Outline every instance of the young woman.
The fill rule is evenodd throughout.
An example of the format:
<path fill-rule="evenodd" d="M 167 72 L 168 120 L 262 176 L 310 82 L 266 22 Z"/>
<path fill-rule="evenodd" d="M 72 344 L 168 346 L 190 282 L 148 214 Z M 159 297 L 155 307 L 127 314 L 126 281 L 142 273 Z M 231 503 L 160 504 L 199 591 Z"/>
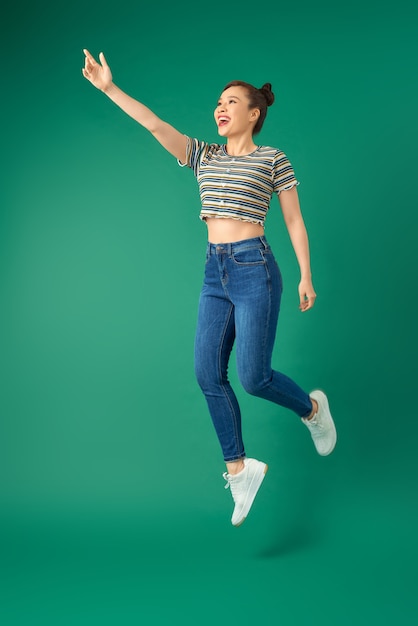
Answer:
<path fill-rule="evenodd" d="M 277 325 L 282 287 L 280 271 L 264 234 L 264 221 L 273 192 L 278 194 L 284 218 L 301 271 L 301 279 L 299 284 L 300 310 L 304 312 L 312 308 L 316 299 L 311 277 L 308 239 L 297 195 L 297 182 L 291 165 L 282 150 L 255 144 L 253 138 L 261 129 L 268 109 L 275 99 L 269 83 L 259 89 L 240 81 L 231 82 L 223 89 L 214 112 L 219 135 L 227 140 L 225 144 L 210 144 L 186 136 L 161 119 L 145 106 L 125 93 L 113 83 L 111 71 L 102 52 L 98 62 L 85 50 L 84 77 L 147 130 L 182 164 L 192 168 L 198 180 L 202 206 L 199 217 L 207 223 L 208 235 L 204 285 L 200 297 L 195 346 L 195 369 L 198 382 L 204 394 L 222 450 L 227 469 L 223 475 L 231 492 L 235 505 L 231 522 L 237 527 L 245 520 L 268 468 L 265 463 L 246 457 L 242 436 L 240 408 L 227 376 L 228 362 L 234 342 L 236 346 L 237 370 L 241 383 L 247 392 L 290 409 L 298 415 L 309 429 L 318 453 L 322 455 L 330 455 L 336 443 L 336 432 L 325 393 L 316 389 L 309 395 L 288 377 L 271 369 L 271 359 Z"/>

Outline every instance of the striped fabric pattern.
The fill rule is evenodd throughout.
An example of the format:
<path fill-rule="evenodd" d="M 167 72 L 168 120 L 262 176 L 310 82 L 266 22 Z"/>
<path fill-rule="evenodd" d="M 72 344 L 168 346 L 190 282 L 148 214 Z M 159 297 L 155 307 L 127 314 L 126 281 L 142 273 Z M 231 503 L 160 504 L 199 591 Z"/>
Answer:
<path fill-rule="evenodd" d="M 198 181 L 202 208 L 199 216 L 203 220 L 210 217 L 231 218 L 263 225 L 273 192 L 278 193 L 299 184 L 289 161 L 282 151 L 266 146 L 260 146 L 251 154 L 239 157 L 227 155 L 225 145 L 211 144 L 188 137 L 186 157 L 186 163 L 178 163 L 192 169 Z"/>

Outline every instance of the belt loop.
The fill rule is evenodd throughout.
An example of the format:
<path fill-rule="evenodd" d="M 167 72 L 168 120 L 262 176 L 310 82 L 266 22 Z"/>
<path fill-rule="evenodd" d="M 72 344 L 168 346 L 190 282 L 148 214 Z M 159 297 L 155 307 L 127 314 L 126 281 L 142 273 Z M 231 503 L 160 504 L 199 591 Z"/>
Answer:
<path fill-rule="evenodd" d="M 265 236 L 261 236 L 260 239 L 260 240 L 262 243 L 264 247 L 264 249 L 268 249 L 268 246 Z"/>

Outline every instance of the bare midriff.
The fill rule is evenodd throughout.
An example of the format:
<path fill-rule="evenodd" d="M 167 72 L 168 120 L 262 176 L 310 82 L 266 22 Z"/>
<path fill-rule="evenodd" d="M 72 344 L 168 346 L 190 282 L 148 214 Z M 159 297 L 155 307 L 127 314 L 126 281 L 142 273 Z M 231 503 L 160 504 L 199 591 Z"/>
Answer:
<path fill-rule="evenodd" d="M 225 218 L 206 218 L 206 222 L 208 230 L 208 239 L 210 243 L 229 243 L 262 236 L 264 235 L 264 227 L 260 224 Z"/>

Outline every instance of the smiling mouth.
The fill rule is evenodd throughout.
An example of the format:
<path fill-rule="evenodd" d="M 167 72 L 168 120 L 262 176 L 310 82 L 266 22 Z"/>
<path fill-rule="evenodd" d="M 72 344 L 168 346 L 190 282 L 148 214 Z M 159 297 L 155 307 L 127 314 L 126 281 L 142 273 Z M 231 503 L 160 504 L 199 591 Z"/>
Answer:
<path fill-rule="evenodd" d="M 220 127 L 224 126 L 229 123 L 230 119 L 225 117 L 222 117 L 218 118 L 218 126 Z"/>

